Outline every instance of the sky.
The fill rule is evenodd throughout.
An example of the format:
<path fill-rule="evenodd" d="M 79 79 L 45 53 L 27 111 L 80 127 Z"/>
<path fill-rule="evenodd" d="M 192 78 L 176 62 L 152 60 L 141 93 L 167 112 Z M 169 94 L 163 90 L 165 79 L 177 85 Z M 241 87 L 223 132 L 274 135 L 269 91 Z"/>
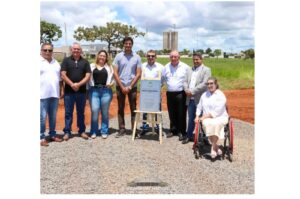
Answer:
<path fill-rule="evenodd" d="M 191 51 L 194 49 L 221 49 L 225 52 L 236 53 L 250 48 L 254 48 L 254 1 L 225 1 L 221 2 L 195 1 L 130 1 L 98 1 L 94 2 L 74 1 L 65 2 L 59 1 L 50 2 L 40 1 L 40 18 L 61 27 L 63 35 L 54 45 L 58 47 L 64 45 L 70 45 L 76 41 L 73 37 L 74 32 L 79 26 L 90 27 L 94 25 L 99 26 L 105 26 L 107 22 L 120 22 L 124 24 L 135 26 L 138 30 L 146 33 L 145 37 L 139 37 L 135 39 L 133 49 L 134 51 L 141 50 L 146 51 L 150 49 L 158 50 L 163 49 L 163 32 L 173 30 L 175 25 L 175 29 L 178 33 L 178 46 L 179 50 L 187 49 Z M 65 29 L 64 25 L 66 23 L 67 43 L 65 37 Z M 92 42 L 80 41 L 84 45 Z M 95 43 L 106 43 L 99 41 L 95 41 Z"/>

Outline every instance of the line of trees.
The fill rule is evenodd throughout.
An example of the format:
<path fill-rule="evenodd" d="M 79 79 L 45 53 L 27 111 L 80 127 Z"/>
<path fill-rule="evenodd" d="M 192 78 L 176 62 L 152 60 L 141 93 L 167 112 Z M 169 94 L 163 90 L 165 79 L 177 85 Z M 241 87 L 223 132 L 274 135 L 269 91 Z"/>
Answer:
<path fill-rule="evenodd" d="M 81 27 L 83 26 L 79 27 L 74 31 L 73 37 L 78 41 L 83 41 L 81 40 L 89 41 L 93 42 L 97 40 L 107 42 L 108 46 L 108 51 L 111 52 L 111 46 L 119 48 L 123 48 L 122 41 L 125 36 L 130 36 L 134 38 L 145 35 L 145 33 L 138 31 L 136 27 L 129 25 L 122 24 L 118 22 L 109 22 L 104 26 Z M 50 23 L 44 20 L 40 20 L 40 43 L 46 42 L 51 43 L 57 40 L 62 37 L 62 32 L 59 26 L 55 25 L 57 24 Z M 222 51 L 221 49 L 215 49 L 213 52 L 211 48 L 207 48 L 206 50 L 198 49 L 192 52 L 197 52 L 203 54 L 207 54 L 211 57 L 217 57 L 221 55 Z M 254 49 L 250 49 L 242 51 L 245 55 L 246 60 L 248 58 L 254 59 L 255 55 Z M 157 52 L 159 54 L 166 54 L 170 53 L 170 50 L 164 49 Z M 183 55 L 189 55 L 190 51 L 187 49 L 183 49 L 180 53 Z M 145 54 L 141 49 L 138 53 Z"/>
<path fill-rule="evenodd" d="M 146 34 L 138 31 L 134 26 L 122 24 L 118 22 L 108 22 L 105 26 L 101 26 L 83 27 L 81 26 L 76 29 L 73 36 L 77 41 L 82 41 L 82 40 L 94 42 L 96 40 L 103 41 L 107 42 L 108 46 L 108 51 L 111 52 L 111 46 L 122 48 L 123 46 L 122 42 L 125 36 L 129 36 L 133 38 L 140 36 L 144 36 Z M 49 23 L 41 19 L 40 24 L 41 28 L 40 37 L 40 43 L 47 42 L 51 43 L 58 40 L 62 35 L 60 28 L 56 25 L 52 23 Z"/>

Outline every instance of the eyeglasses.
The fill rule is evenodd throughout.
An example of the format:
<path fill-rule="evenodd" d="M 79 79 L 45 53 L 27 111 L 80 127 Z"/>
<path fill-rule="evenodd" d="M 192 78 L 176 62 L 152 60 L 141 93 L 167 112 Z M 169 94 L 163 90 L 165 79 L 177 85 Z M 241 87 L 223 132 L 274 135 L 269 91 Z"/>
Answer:
<path fill-rule="evenodd" d="M 213 82 L 210 82 L 206 83 L 206 85 L 213 85 L 215 83 Z"/>
<path fill-rule="evenodd" d="M 155 57 L 155 55 L 147 55 L 148 58 Z"/>
<path fill-rule="evenodd" d="M 42 49 L 43 52 L 53 52 L 53 49 Z"/>

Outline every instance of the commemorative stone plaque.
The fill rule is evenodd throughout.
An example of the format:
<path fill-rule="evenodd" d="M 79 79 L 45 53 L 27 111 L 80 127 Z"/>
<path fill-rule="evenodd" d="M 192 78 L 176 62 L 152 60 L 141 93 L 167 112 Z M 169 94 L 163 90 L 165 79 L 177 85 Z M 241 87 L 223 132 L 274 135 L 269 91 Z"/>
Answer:
<path fill-rule="evenodd" d="M 145 79 L 140 81 L 140 111 L 157 112 L 161 111 L 160 110 L 161 92 L 161 80 L 159 79 Z"/>

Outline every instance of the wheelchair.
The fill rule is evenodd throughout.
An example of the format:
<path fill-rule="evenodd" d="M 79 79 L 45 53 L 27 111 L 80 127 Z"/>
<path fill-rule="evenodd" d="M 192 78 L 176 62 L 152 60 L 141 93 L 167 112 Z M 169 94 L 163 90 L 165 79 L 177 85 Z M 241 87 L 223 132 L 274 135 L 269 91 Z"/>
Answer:
<path fill-rule="evenodd" d="M 233 119 L 229 117 L 228 122 L 225 126 L 224 129 L 224 145 L 219 147 L 222 151 L 222 159 L 224 160 L 226 155 L 226 157 L 231 163 L 233 160 L 234 138 L 234 132 Z M 207 156 L 207 153 L 210 153 L 210 148 L 209 150 L 205 149 L 205 142 L 208 138 L 204 133 L 202 126 L 202 122 L 200 122 L 195 125 L 194 136 L 194 143 L 193 147 L 195 158 L 198 159 Z"/>

